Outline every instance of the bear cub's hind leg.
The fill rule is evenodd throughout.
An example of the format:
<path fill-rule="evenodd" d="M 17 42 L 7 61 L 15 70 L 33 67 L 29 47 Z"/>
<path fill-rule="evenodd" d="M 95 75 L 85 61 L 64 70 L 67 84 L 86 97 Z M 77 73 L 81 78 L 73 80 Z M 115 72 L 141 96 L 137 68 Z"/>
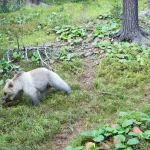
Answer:
<path fill-rule="evenodd" d="M 49 89 L 50 88 L 46 88 L 44 91 L 40 91 L 39 95 L 40 93 L 39 97 L 42 102 L 44 98 L 47 93 L 48 93 Z"/>

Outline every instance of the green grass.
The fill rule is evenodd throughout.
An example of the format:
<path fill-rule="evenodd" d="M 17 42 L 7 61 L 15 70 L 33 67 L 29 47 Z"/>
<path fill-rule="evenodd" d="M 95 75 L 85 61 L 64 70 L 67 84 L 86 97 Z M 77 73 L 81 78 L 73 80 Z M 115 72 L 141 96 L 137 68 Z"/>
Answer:
<path fill-rule="evenodd" d="M 34 108 L 29 101 L 28 97 L 24 97 L 24 100 L 21 102 L 17 102 L 10 107 L 4 107 L 0 106 L 0 115 L 1 119 L 0 124 L 0 128 L 2 133 L 0 137 L 1 142 L 0 143 L 0 147 L 6 150 L 11 148 L 12 150 L 21 149 L 41 149 L 39 145 L 46 141 L 50 144 L 48 146 L 52 145 L 49 140 L 57 133 L 64 129 L 69 127 L 70 124 L 74 123 L 78 116 L 83 117 L 85 114 L 85 112 L 80 104 L 82 101 L 86 101 L 88 99 L 86 91 L 80 89 L 79 83 L 77 81 L 70 72 L 74 70 L 74 72 L 82 73 L 82 62 L 71 62 L 66 66 L 65 61 L 60 67 L 56 66 L 57 73 L 61 72 L 61 77 L 63 78 L 71 85 L 73 92 L 71 95 L 66 95 L 62 92 L 57 91 L 52 88 L 49 93 L 45 99 L 38 107 Z M 2 96 L 2 90 L 0 93 Z M 32 68 L 28 68 L 29 70 Z"/>
<path fill-rule="evenodd" d="M 109 125 L 112 123 L 120 122 L 118 115 L 120 111 L 135 112 L 144 112 L 150 115 L 148 102 L 144 101 L 145 95 L 149 96 L 148 89 L 150 89 L 149 82 L 149 75 L 150 62 L 148 59 L 146 65 L 142 66 L 136 61 L 134 61 L 131 63 L 125 63 L 121 64 L 115 59 L 106 58 L 103 58 L 99 66 L 94 69 L 98 70 L 96 75 L 95 82 L 93 89 L 89 92 L 81 89 L 78 81 L 83 72 L 83 65 L 82 60 L 77 60 L 73 62 L 69 62 L 65 61 L 60 65 L 56 64 L 53 67 L 56 71 L 64 79 L 72 86 L 73 92 L 71 95 L 66 95 L 53 89 L 51 89 L 49 93 L 45 99 L 38 107 L 34 108 L 27 97 L 24 98 L 24 101 L 17 103 L 10 108 L 4 107 L 0 107 L 0 115 L 1 119 L 0 126 L 2 134 L 1 137 L 1 143 L 0 147 L 5 147 L 5 149 L 32 149 L 41 149 L 41 147 L 45 149 L 49 148 L 52 144 L 50 139 L 56 134 L 60 132 L 68 131 L 71 124 L 75 123 L 79 119 L 83 119 L 84 122 L 86 122 L 85 126 L 87 129 L 91 128 L 93 129 L 107 124 Z M 77 136 L 75 140 L 71 141 L 70 145 L 78 145 L 83 142 L 81 136 Z M 139 150 L 143 148 L 145 150 L 149 148 L 149 142 L 142 141 L 138 146 Z M 105 92 L 111 92 L 113 95 L 99 95 L 98 92 L 99 90 Z M 34 65 L 25 70 L 33 69 L 35 67 Z M 23 64 L 22 67 L 26 67 L 26 64 Z M 92 93 L 93 97 L 89 97 Z M 2 90 L 1 93 L 2 96 Z"/>
<path fill-rule="evenodd" d="M 141 111 L 147 113 L 150 115 L 148 102 L 143 100 L 147 98 L 143 96 L 146 92 L 149 98 L 149 83 L 150 61 L 146 59 L 147 63 L 141 67 L 138 62 L 134 61 L 131 63 L 122 64 L 111 58 L 103 58 L 99 66 L 94 67 L 96 74 L 93 87 L 90 92 L 80 88 L 79 80 L 83 72 L 83 62 L 80 58 L 73 61 L 64 61 L 60 63 L 56 63 L 52 67 L 65 81 L 71 85 L 73 92 L 71 95 L 66 95 L 62 92 L 51 89 L 49 93 L 45 99 L 38 107 L 34 108 L 31 104 L 28 97 L 24 95 L 24 100 L 11 105 L 8 107 L 4 107 L 0 106 L 0 149 L 9 150 L 28 150 L 33 149 L 37 150 L 46 149 L 44 150 L 51 149 L 53 136 L 61 132 L 70 131 L 70 126 L 78 120 L 81 119 L 86 123 L 83 126 L 87 129 L 91 129 L 108 124 L 115 123 L 119 121 L 117 117 L 120 111 L 134 111 L 132 112 Z M 16 46 L 16 41 L 15 36 L 20 36 L 20 45 L 25 45 L 25 46 L 55 42 L 56 35 L 52 33 L 48 34 L 49 29 L 59 25 L 69 24 L 74 25 L 80 24 L 83 25 L 90 20 L 94 20 L 101 14 L 109 13 L 111 8 L 112 8 L 115 0 L 110 1 L 106 0 L 96 0 L 94 1 L 88 1 L 88 3 L 79 3 L 61 2 L 46 8 L 41 7 L 29 8 L 23 8 L 18 11 L 6 14 L 0 14 L 0 19 L 7 17 L 5 21 L 1 22 L 0 31 L 3 34 L 0 37 L 0 55 L 2 56 L 3 52 L 8 49 Z M 42 29 L 38 29 L 38 26 L 47 22 L 47 16 L 52 16 L 52 12 L 57 12 L 56 16 L 52 19 L 52 23 Z M 20 66 L 26 71 L 36 68 L 38 65 L 21 62 Z M 25 16 L 29 16 L 29 19 L 25 19 L 24 24 L 23 22 L 20 26 L 12 21 L 16 21 L 15 16 L 19 17 L 24 15 Z M 78 135 L 74 140 L 69 142 L 72 145 L 78 145 L 82 143 L 82 138 Z M 144 150 L 149 149 L 149 143 L 142 140 L 140 148 Z M 112 92 L 112 95 L 98 95 L 99 90 L 106 92 Z M 140 11 L 145 7 L 144 1 L 140 1 Z M 2 88 L 0 88 L 0 96 L 4 95 L 3 94 Z M 37 13 L 39 13 L 37 17 L 33 16 Z"/>
<path fill-rule="evenodd" d="M 15 47 L 16 43 L 16 36 L 18 36 L 20 40 L 20 45 L 29 45 L 33 43 L 41 43 L 49 41 L 49 42 L 54 41 L 55 38 L 50 38 L 55 36 L 51 35 L 47 35 L 47 30 L 54 27 L 58 25 L 71 24 L 71 25 L 78 24 L 83 24 L 90 20 L 95 19 L 101 14 L 108 13 L 109 13 L 114 1 L 97 0 L 99 1 L 93 1 L 81 3 L 63 3 L 60 5 L 51 5 L 48 7 L 37 7 L 33 8 L 27 7 L 21 8 L 20 10 L 10 13 L 6 13 L 0 14 L 1 25 L 0 28 L 0 32 L 2 35 L 2 39 L 0 35 L 0 44 L 1 49 L 3 52 L 9 48 Z M 57 15 L 52 17 L 52 21 L 49 24 L 45 30 L 37 30 L 38 26 L 48 21 L 48 16 L 51 16 L 53 12 L 57 13 Z M 21 22 L 20 26 L 18 23 L 21 21 Z M 44 41 L 43 37 L 45 37 Z M 61 17 L 58 16 L 61 15 Z"/>
<path fill-rule="evenodd" d="M 136 61 L 129 63 L 124 63 L 122 64 L 117 61 L 117 59 L 107 57 L 103 58 L 96 70 L 98 70 L 95 80 L 95 87 L 92 91 L 94 97 L 88 101 L 88 106 L 91 106 L 87 116 L 83 116 L 86 123 L 87 128 L 91 128 L 94 129 L 102 127 L 108 125 L 112 124 L 121 123 L 123 119 L 119 118 L 119 112 L 123 111 L 126 112 L 132 112 L 132 115 L 128 117 L 128 119 L 139 118 L 138 113 L 142 112 L 146 113 L 150 115 L 148 102 L 146 97 L 149 97 L 148 91 L 150 87 L 149 73 L 149 69 L 150 61 L 147 59 L 147 65 L 142 66 Z M 85 144 L 85 140 L 82 136 L 78 135 L 75 139 L 70 142 L 70 145 L 77 146 Z M 141 140 L 140 144 L 137 145 L 136 148 L 141 150 L 141 149 L 145 150 L 149 148 L 150 144 L 149 144 L 148 140 Z M 98 94 L 98 91 L 107 92 L 111 92 L 111 95 L 103 94 Z M 149 129 L 149 125 L 144 125 L 142 130 Z M 88 141 L 86 138 L 86 142 L 92 142 Z M 145 97 L 145 93 L 147 96 Z"/>
<path fill-rule="evenodd" d="M 51 19 L 53 20 L 48 26 L 48 30 L 58 25 L 71 24 L 83 24 L 90 20 L 95 19 L 101 14 L 105 14 L 110 12 L 114 5 L 115 0 L 109 1 L 101 0 L 97 0 L 95 1 L 90 1 L 82 3 L 75 3 L 67 2 L 67 4 L 64 0 L 60 5 L 55 4 L 45 8 L 43 7 L 37 7 L 33 8 L 27 7 L 21 8 L 20 10 L 10 13 L 6 13 L 0 14 L 1 25 L 0 29 L 0 33 L 2 33 L 2 39 L 0 35 L 1 50 L 4 52 L 6 49 L 14 47 L 16 44 L 16 38 L 14 37 L 18 36 L 20 40 L 20 45 L 29 45 L 37 43 L 39 44 L 45 42 L 50 42 L 55 40 L 55 36 L 51 34 L 49 35 L 48 36 L 45 30 L 36 31 L 39 25 L 44 23 L 48 21 L 47 17 L 53 13 L 53 12 L 57 12 L 58 15 L 57 15 Z M 143 9 L 143 4 L 145 3 L 140 1 L 140 10 Z M 23 22 L 20 26 L 17 22 L 23 21 Z M 61 17 L 58 16 L 61 15 Z M 45 37 L 45 39 L 42 38 Z"/>

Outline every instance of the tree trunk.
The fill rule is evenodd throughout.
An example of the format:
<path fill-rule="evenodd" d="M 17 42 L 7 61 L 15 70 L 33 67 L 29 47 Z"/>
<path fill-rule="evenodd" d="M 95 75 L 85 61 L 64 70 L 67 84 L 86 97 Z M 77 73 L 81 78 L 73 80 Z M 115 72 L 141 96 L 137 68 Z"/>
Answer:
<path fill-rule="evenodd" d="M 116 35 L 115 40 L 118 41 L 134 41 L 140 44 L 145 43 L 143 42 L 147 42 L 148 33 L 147 33 L 144 31 L 139 27 L 138 14 L 138 0 L 123 0 L 123 18 L 122 27 L 118 34 Z"/>

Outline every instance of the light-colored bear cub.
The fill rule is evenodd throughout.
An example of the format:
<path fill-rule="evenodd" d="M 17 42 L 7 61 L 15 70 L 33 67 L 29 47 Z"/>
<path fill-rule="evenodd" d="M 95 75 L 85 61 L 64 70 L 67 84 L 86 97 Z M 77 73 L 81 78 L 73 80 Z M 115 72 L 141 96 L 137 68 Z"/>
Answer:
<path fill-rule="evenodd" d="M 32 103 L 35 106 L 39 104 L 39 100 L 43 100 L 44 97 L 47 93 L 49 88 L 52 87 L 53 87 L 59 90 L 65 91 L 69 93 L 71 93 L 71 89 L 69 85 L 58 75 L 56 73 L 45 68 L 39 68 L 26 72 L 21 72 L 17 74 L 11 79 L 7 79 L 4 88 L 3 87 L 4 93 L 2 105 L 8 102 L 22 97 L 23 92 L 30 96 Z"/>

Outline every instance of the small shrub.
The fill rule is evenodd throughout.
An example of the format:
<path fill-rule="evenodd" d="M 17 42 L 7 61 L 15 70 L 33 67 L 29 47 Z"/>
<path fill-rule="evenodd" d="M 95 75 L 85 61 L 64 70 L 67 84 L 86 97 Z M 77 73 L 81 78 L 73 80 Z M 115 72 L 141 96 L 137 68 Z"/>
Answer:
<path fill-rule="evenodd" d="M 111 36 L 115 34 L 119 31 L 120 27 L 120 25 L 117 21 L 113 20 L 110 20 L 105 23 L 99 24 L 98 24 L 94 30 L 93 33 L 92 37 L 94 38 L 98 38 L 97 37 L 102 39 L 106 36 Z"/>
<path fill-rule="evenodd" d="M 52 59 L 59 60 L 64 60 L 69 61 L 75 59 L 73 58 L 78 58 L 81 56 L 77 53 L 73 53 L 69 52 L 71 53 L 68 52 L 71 51 L 70 47 L 66 46 L 66 47 L 61 49 L 59 53 L 53 56 Z"/>
<path fill-rule="evenodd" d="M 146 63 L 146 59 L 144 58 L 149 58 L 150 56 L 150 48 L 144 45 L 142 46 L 140 46 L 135 43 L 130 44 L 126 42 L 121 42 L 117 43 L 117 42 L 112 43 L 109 41 L 105 41 L 103 42 L 93 43 L 94 46 L 100 48 L 100 49 L 105 51 L 106 53 L 103 55 L 107 57 L 108 56 L 114 58 L 116 58 L 119 62 L 123 63 L 127 63 L 128 61 L 128 63 L 134 60 L 136 60 L 141 65 L 147 64 Z"/>
<path fill-rule="evenodd" d="M 11 18 L 10 23 L 21 24 L 25 23 L 32 20 L 38 19 L 40 16 L 40 12 L 35 13 L 25 14 L 17 15 Z"/>
<path fill-rule="evenodd" d="M 61 40 L 68 41 L 71 45 L 81 43 L 84 38 L 86 37 L 86 33 L 84 28 L 75 26 L 67 25 L 65 26 L 62 27 L 62 28 L 58 26 L 54 28 L 54 32 L 57 34 L 59 34 L 59 37 L 57 37 Z"/>
<path fill-rule="evenodd" d="M 90 150 L 97 150 L 107 148 L 104 146 L 108 145 L 106 146 L 110 148 L 121 149 L 127 149 L 132 150 L 140 143 L 141 139 L 143 139 L 148 142 L 148 141 L 150 138 L 150 131 L 148 128 L 144 131 L 142 131 L 141 132 L 140 127 L 150 121 L 150 118 L 148 114 L 136 112 L 139 116 L 139 121 L 132 117 L 132 113 L 122 112 L 120 112 L 120 117 L 125 117 L 129 116 L 127 117 L 131 119 L 123 119 L 122 122 L 121 122 L 117 124 L 112 124 L 109 126 L 101 127 L 94 130 L 81 133 L 81 135 L 83 138 L 83 142 L 81 146 L 73 147 L 69 146 L 65 149 L 68 150 L 84 150 L 87 145 L 89 145 L 88 148 Z M 105 144 L 105 145 L 103 144 L 104 142 Z"/>
<path fill-rule="evenodd" d="M 10 62 L 5 60 L 6 59 L 2 59 L 1 61 L 0 59 L 0 75 L 1 79 L 0 82 L 0 86 L 3 85 L 4 81 L 3 80 L 4 78 L 8 78 L 12 76 L 14 73 L 20 71 L 18 70 L 22 70 L 21 69 L 19 65 L 16 65 Z"/>

